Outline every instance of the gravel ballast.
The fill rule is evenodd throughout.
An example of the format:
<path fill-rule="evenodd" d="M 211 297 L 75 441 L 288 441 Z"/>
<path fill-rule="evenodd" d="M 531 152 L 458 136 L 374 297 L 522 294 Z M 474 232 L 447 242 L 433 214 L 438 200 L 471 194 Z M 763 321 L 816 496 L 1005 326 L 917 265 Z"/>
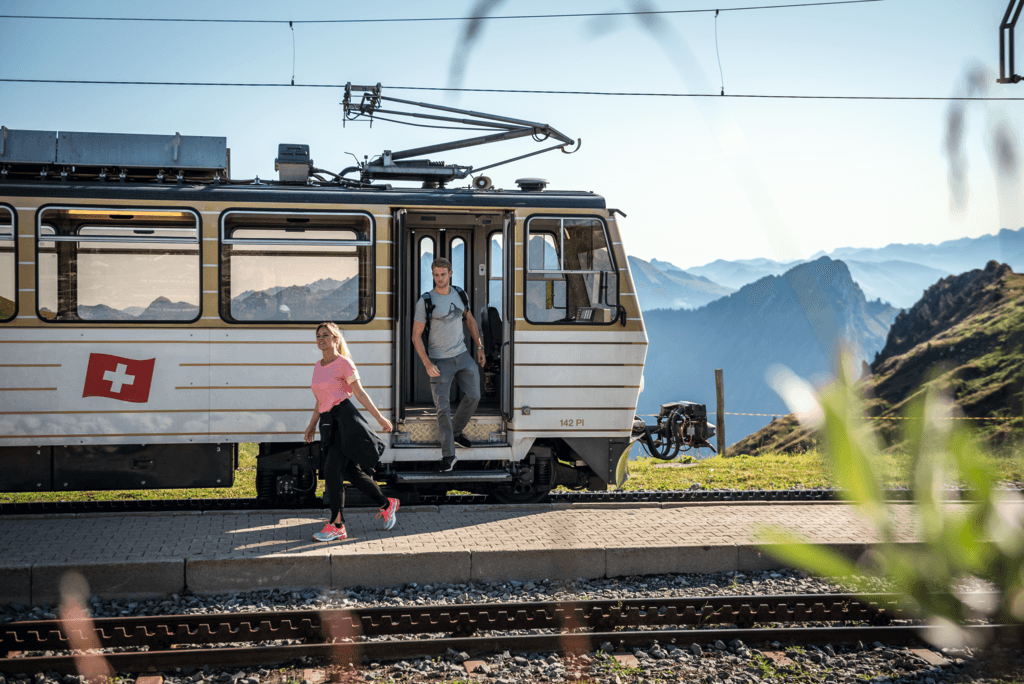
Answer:
<path fill-rule="evenodd" d="M 658 644 L 652 637 L 652 643 L 629 654 L 615 653 L 611 643 L 595 652 L 570 656 L 547 653 L 499 653 L 481 657 L 451 652 L 440 658 L 390 662 L 365 662 L 358 668 L 331 668 L 327 675 L 340 682 L 459 682 L 476 681 L 500 684 L 525 684 L 529 682 L 591 682 L 599 684 L 690 682 L 731 684 L 813 682 L 849 684 L 868 681 L 931 684 L 943 682 L 1024 682 L 1024 663 L 1018 650 L 991 647 L 983 653 L 964 649 L 922 652 L 879 643 L 842 647 L 825 643 L 794 649 L 778 643 L 745 644 L 734 639 L 703 646 L 692 644 Z M 161 599 L 133 600 L 92 598 L 87 608 L 94 617 L 346 608 L 351 609 L 407 605 L 617 599 L 660 597 L 842 593 L 844 588 L 800 572 L 780 571 L 699 575 L 665 575 L 595 580 L 409 585 L 395 588 L 355 587 L 348 590 L 257 591 L 215 596 L 175 595 Z M 212 669 L 163 673 L 166 684 L 315 684 L 324 674 L 309 660 L 280 668 Z M 0 622 L 56 618 L 57 608 L 11 604 L 0 607 Z M 79 684 L 79 678 L 50 673 L 0 674 L 0 684 Z M 134 684 L 134 673 L 122 673 L 119 684 Z M 622 663 L 620 655 L 634 656 Z"/>

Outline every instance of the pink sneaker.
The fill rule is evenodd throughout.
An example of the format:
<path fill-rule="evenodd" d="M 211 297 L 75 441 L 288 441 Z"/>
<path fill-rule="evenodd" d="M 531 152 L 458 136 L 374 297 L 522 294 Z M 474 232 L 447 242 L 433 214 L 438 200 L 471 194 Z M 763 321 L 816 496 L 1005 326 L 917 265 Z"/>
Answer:
<path fill-rule="evenodd" d="M 389 502 L 388 507 L 384 509 L 380 509 L 376 517 L 384 520 L 384 530 L 390 530 L 395 526 L 396 520 L 396 514 L 401 502 L 394 498 L 389 498 L 388 501 Z"/>
<path fill-rule="evenodd" d="M 340 527 L 336 527 L 332 524 L 328 522 L 325 525 L 322 531 L 313 534 L 313 539 L 317 541 L 326 542 L 337 540 L 343 540 L 347 538 L 347 533 L 343 523 Z"/>

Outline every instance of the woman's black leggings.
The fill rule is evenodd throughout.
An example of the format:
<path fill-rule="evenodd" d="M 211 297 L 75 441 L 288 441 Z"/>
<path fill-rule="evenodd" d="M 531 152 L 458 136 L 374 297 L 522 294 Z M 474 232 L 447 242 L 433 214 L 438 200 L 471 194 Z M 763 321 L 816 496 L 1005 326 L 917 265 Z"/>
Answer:
<path fill-rule="evenodd" d="M 331 513 L 330 522 L 335 522 L 339 516 L 344 524 L 345 479 L 349 480 L 354 486 L 365 494 L 381 508 L 387 507 L 389 503 L 388 498 L 384 496 L 378 485 L 371 475 L 366 473 L 354 460 L 344 458 L 336 448 L 330 448 L 325 465 L 325 486 Z"/>

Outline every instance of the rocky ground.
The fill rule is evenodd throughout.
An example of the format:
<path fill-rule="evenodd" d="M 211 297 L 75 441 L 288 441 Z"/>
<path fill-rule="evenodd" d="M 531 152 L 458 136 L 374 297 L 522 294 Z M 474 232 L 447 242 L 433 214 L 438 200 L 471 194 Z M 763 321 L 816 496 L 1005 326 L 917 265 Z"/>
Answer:
<path fill-rule="evenodd" d="M 803 682 L 851 684 L 865 681 L 934 684 L 942 682 L 1010 682 L 1024 684 L 1024 661 L 1018 648 L 991 647 L 978 653 L 969 649 L 915 650 L 878 643 L 844 647 L 827 644 L 795 649 L 779 643 L 744 644 L 735 640 L 702 647 L 692 644 L 661 644 L 653 643 L 630 654 L 615 653 L 611 644 L 605 644 L 600 651 L 569 656 L 549 653 L 503 653 L 471 658 L 468 654 L 451 652 L 440 658 L 397 662 L 364 662 L 359 668 L 321 668 L 311 660 L 273 669 L 210 669 L 163 673 L 165 684 L 316 684 L 320 681 L 349 682 L 484 682 L 496 684 L 525 684 L 531 682 L 586 682 L 596 684 L 644 684 L 690 682 L 733 684 Z M 835 593 L 843 588 L 799 572 L 777 571 L 712 575 L 670 575 L 593 580 L 419 585 L 411 584 L 396 588 L 356 587 L 346 591 L 258 591 L 209 597 L 184 595 L 148 600 L 104 600 L 94 596 L 88 609 L 96 617 L 332 608 L 353 608 L 428 604 L 639 598 L 657 596 L 753 595 Z M 0 684 L 79 684 L 77 678 L 49 672 L 0 675 Z M 56 618 L 55 606 L 0 606 L 0 621 Z M 117 684 L 135 684 L 134 674 L 122 673 Z"/>

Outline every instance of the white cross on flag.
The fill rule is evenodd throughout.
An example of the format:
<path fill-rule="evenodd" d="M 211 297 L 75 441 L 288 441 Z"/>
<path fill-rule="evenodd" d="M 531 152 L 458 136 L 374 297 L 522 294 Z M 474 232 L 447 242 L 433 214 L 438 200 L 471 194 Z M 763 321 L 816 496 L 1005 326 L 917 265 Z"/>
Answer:
<path fill-rule="evenodd" d="M 155 359 L 141 360 L 130 359 L 106 354 L 91 353 L 89 359 L 82 398 L 96 396 L 136 403 L 147 403 L 149 395 L 155 363 Z"/>

